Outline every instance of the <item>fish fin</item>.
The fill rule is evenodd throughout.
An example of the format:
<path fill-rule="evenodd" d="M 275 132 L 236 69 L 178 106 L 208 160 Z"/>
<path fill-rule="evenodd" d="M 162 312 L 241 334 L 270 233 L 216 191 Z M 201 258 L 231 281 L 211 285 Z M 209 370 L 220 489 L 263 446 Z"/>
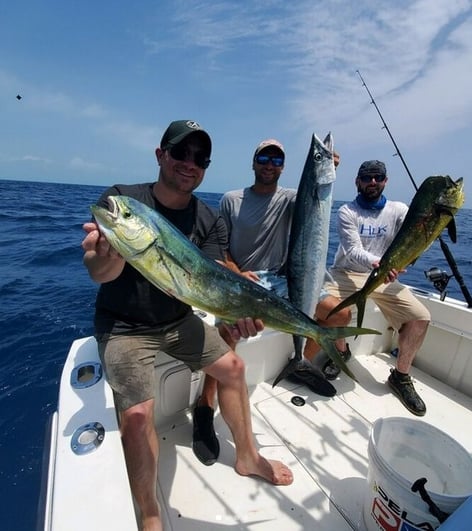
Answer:
<path fill-rule="evenodd" d="M 362 325 L 363 320 L 365 312 L 366 301 L 366 297 L 361 297 L 356 301 L 357 311 L 358 309 L 357 320 L 357 326 L 359 329 Z"/>
<path fill-rule="evenodd" d="M 331 360 L 344 372 L 351 378 L 355 381 L 358 381 L 355 376 L 349 368 L 336 347 L 334 342 L 324 339 L 320 341 L 320 345 Z"/>
<path fill-rule="evenodd" d="M 436 210 L 438 215 L 446 215 L 451 217 L 451 218 L 447 226 L 449 236 L 452 242 L 455 243 L 457 242 L 457 234 L 455 221 L 454 217 L 454 213 L 448 208 L 442 205 L 436 205 Z"/>
<path fill-rule="evenodd" d="M 297 335 L 293 335 L 293 340 L 295 352 L 295 359 L 300 360 L 302 359 L 302 353 L 304 348 L 305 342 L 305 338 L 302 336 Z"/>
<path fill-rule="evenodd" d="M 455 220 L 456 219 L 452 218 L 447 226 L 448 233 L 450 240 L 454 243 L 458 242 L 457 241 L 457 234 Z"/>
<path fill-rule="evenodd" d="M 271 387 L 275 387 L 280 381 L 284 379 L 296 370 L 300 362 L 300 360 L 295 358 L 297 357 L 295 355 L 286 365 L 275 379 Z"/>
<path fill-rule="evenodd" d="M 294 364 L 292 359 L 288 364 L 274 381 L 273 388 L 282 378 L 290 378 L 290 375 L 296 371 L 297 375 L 295 382 L 304 384 L 313 392 L 322 396 L 331 397 L 336 395 L 336 389 L 326 378 L 322 371 L 307 360 L 304 359 Z"/>
<path fill-rule="evenodd" d="M 361 290 L 354 293 L 345 299 L 341 302 L 333 309 L 329 313 L 327 317 L 328 318 L 342 309 L 354 304 L 355 304 L 358 310 L 357 321 L 357 327 L 361 328 L 364 315 L 365 311 L 366 299 Z"/>
<path fill-rule="evenodd" d="M 325 137 L 323 141 L 323 143 L 328 150 L 332 153 L 334 149 L 334 145 L 333 138 L 330 130 Z"/>
<path fill-rule="evenodd" d="M 336 307 L 331 310 L 327 316 L 328 319 L 331 315 L 332 315 L 345 308 L 354 304 L 357 304 L 358 294 L 360 292 L 356 292 L 351 295 L 339 303 Z"/>
<path fill-rule="evenodd" d="M 374 335 L 382 335 L 378 330 L 368 328 L 354 327 L 348 326 L 346 327 L 335 327 L 323 328 L 324 334 L 328 340 L 334 341 L 334 340 L 353 336 L 373 334 Z M 317 337 L 313 337 L 313 340 L 320 344 L 323 338 Z"/>

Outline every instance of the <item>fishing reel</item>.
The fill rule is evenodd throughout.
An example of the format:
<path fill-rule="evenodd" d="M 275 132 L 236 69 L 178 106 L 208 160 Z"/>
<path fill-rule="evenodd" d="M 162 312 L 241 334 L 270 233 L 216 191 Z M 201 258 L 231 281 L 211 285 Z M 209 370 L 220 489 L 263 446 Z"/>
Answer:
<path fill-rule="evenodd" d="M 443 301 L 447 295 L 446 288 L 450 279 L 454 275 L 449 275 L 444 271 L 441 270 L 437 267 L 432 267 L 428 271 L 424 271 L 425 277 L 432 282 L 434 286 L 440 293 L 440 300 Z"/>

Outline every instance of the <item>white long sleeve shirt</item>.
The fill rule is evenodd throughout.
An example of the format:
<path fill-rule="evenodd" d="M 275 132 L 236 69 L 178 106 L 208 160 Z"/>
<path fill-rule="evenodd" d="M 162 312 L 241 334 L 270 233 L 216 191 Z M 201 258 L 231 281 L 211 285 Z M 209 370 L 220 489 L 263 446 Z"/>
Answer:
<path fill-rule="evenodd" d="M 363 273 L 369 273 L 372 269 L 372 263 L 378 262 L 396 235 L 408 211 L 407 205 L 401 202 L 387 200 L 383 210 L 373 210 L 361 208 L 355 199 L 352 202 L 342 205 L 337 214 L 337 228 L 339 239 L 339 245 L 335 255 L 332 270 L 338 269 Z"/>

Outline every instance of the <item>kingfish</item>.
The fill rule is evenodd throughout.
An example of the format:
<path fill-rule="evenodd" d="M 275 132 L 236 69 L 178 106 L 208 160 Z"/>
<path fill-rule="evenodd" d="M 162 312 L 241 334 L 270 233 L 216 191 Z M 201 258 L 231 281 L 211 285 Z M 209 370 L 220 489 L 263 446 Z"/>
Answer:
<path fill-rule="evenodd" d="M 404 220 L 398 232 L 380 260 L 377 268 L 373 269 L 362 288 L 345 299 L 332 310 L 329 315 L 331 315 L 345 307 L 355 304 L 358 310 L 357 321 L 357 327 L 362 326 L 367 296 L 385 281 L 389 272 L 393 269 L 399 271 L 404 270 L 406 266 L 413 264 L 418 258 L 440 235 L 447 226 L 451 241 L 456 242 L 456 229 L 454 216 L 464 203 L 463 177 L 454 182 L 449 175 L 445 176 L 431 176 L 425 179 L 414 196 Z"/>
<path fill-rule="evenodd" d="M 318 302 L 325 276 L 328 247 L 333 185 L 336 177 L 333 155 L 333 139 L 330 132 L 323 141 L 313 134 L 308 153 L 298 187 L 290 234 L 287 261 L 287 280 L 289 301 L 306 315 L 313 316 Z M 305 340 L 302 336 L 294 336 L 295 355 L 274 381 L 274 385 L 294 371 L 302 359 Z M 333 342 L 325 341 L 324 350 L 337 365 L 351 376 L 350 372 Z M 325 379 L 321 373 L 320 378 Z"/>
<path fill-rule="evenodd" d="M 310 337 L 322 346 L 326 346 L 338 338 L 362 334 L 380 334 L 375 330 L 351 327 L 324 328 L 289 302 L 266 289 L 210 259 L 161 214 L 133 198 L 125 196 L 108 196 L 110 210 L 96 205 L 91 206 L 92 213 L 102 233 L 114 249 L 152 284 L 166 293 L 189 305 L 208 312 L 227 322 L 234 322 L 243 317 L 259 318 L 269 327 L 289 334 Z"/>

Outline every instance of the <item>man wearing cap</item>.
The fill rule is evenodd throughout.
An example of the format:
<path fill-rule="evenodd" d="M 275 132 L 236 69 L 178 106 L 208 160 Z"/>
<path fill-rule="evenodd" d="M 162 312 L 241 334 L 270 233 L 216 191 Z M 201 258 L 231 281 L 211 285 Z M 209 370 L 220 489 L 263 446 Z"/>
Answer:
<path fill-rule="evenodd" d="M 388 180 L 385 164 L 377 160 L 369 160 L 361 164 L 355 181 L 358 193 L 354 200 L 340 207 L 337 214 L 337 224 L 339 239 L 339 245 L 330 271 L 334 282 L 325 284 L 325 289 L 334 296 L 344 299 L 362 287 L 373 268 L 377 267 L 380 259 L 396 235 L 409 209 L 404 203 L 387 200 L 383 192 Z M 410 369 L 416 353 L 422 345 L 430 320 L 430 313 L 409 290 L 397 280 L 399 271 L 391 270 L 385 283 L 369 294 L 393 328 L 398 331 L 398 353 L 395 369 L 392 369 L 387 381 L 390 387 L 409 411 L 418 416 L 423 416 L 426 412 L 426 406 L 417 393 L 409 375 Z"/>
<path fill-rule="evenodd" d="M 236 449 L 235 470 L 242 475 L 256 475 L 276 485 L 288 485 L 294 480 L 291 472 L 282 462 L 264 459 L 257 451 L 253 437 L 243 362 L 223 340 L 215 327 L 209 326 L 194 313 L 191 307 L 166 294 L 152 285 L 111 248 L 94 222 L 83 224 L 87 234 L 82 243 L 85 264 L 92 279 L 101 284 L 97 296 L 94 323 L 100 357 L 108 380 L 114 392 L 115 404 L 120 416 L 120 429 L 131 488 L 140 510 L 141 530 L 160 531 L 162 526 L 156 494 L 158 441 L 153 419 L 155 387 L 154 360 L 156 352 L 162 351 L 184 362 L 193 370 L 202 369 L 218 382 L 218 397 L 222 415 L 232 432 Z M 210 165 L 211 143 L 209 135 L 194 121 L 180 120 L 170 123 L 155 151 L 159 170 L 158 181 L 142 184 L 113 186 L 103 193 L 98 204 L 107 207 L 107 196 L 121 194 L 130 196 L 156 209 L 184 233 L 208 256 L 219 261 L 224 261 L 227 244 L 227 234 L 224 222 L 192 193 L 202 182 L 206 168 Z M 256 334 L 263 324 L 243 316 L 233 327 L 243 337 Z"/>
<path fill-rule="evenodd" d="M 227 265 L 237 272 L 275 292 L 280 296 L 287 296 L 287 284 L 284 272 L 288 249 L 289 235 L 297 190 L 279 187 L 278 182 L 284 168 L 285 154 L 283 145 L 276 139 L 266 139 L 258 145 L 252 158 L 252 167 L 255 176 L 254 185 L 243 189 L 227 192 L 223 197 L 220 204 L 220 213 L 227 224 L 229 235 L 229 247 L 227 255 Z M 219 443 L 213 427 L 214 403 L 216 392 L 216 383 L 206 375 L 201 396 L 194 411 L 193 449 L 196 455 L 204 464 L 211 465 L 217 460 L 219 453 Z M 289 376 L 290 381 L 304 384 L 316 393 L 325 396 L 334 396 L 337 392 L 321 371 L 310 363 L 320 348 L 313 340 L 307 340 L 304 355 L 304 360 L 296 371 Z M 327 321 L 326 316 L 340 301 L 326 292 L 322 292 L 315 316 L 321 326 L 345 326 L 351 321 L 351 311 L 347 309 L 335 314 Z M 239 338 L 237 329 L 233 329 L 222 324 L 220 328 L 222 335 L 228 344 L 234 349 Z M 336 341 L 336 346 L 346 360 L 350 355 L 348 346 L 344 339 Z M 335 153 L 335 165 L 340 160 Z"/>

